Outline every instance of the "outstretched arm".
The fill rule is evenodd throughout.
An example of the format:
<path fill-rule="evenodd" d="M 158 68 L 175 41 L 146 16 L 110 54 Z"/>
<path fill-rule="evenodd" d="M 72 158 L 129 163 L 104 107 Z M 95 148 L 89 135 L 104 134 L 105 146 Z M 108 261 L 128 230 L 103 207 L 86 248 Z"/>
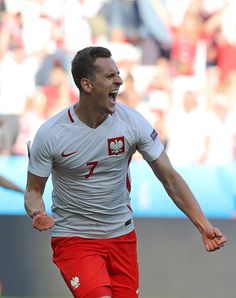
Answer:
<path fill-rule="evenodd" d="M 32 224 L 34 228 L 40 231 L 48 230 L 50 228 L 54 225 L 54 222 L 52 217 L 47 215 L 45 211 L 45 205 L 42 197 L 46 184 L 48 178 L 46 177 L 40 177 L 28 172 L 27 181 L 27 185 L 24 198 L 25 198 L 24 205 L 25 205 L 25 209 L 28 214 L 33 220 Z"/>
<path fill-rule="evenodd" d="M 0 186 L 4 187 L 4 188 L 16 191 L 22 193 L 24 193 L 24 190 L 20 187 L 18 186 L 14 183 L 6 178 L 2 176 L 0 176 Z"/>
<path fill-rule="evenodd" d="M 160 180 L 169 196 L 180 210 L 187 215 L 187 216 L 197 228 L 201 233 L 204 244 L 207 251 L 213 251 L 218 249 L 223 246 L 227 240 L 225 236 L 221 232 L 218 228 L 212 226 L 212 225 L 205 216 L 194 195 L 190 189 L 188 185 L 179 173 L 173 168 L 165 151 L 163 151 L 160 157 L 154 161 L 148 163 L 159 180 Z"/>

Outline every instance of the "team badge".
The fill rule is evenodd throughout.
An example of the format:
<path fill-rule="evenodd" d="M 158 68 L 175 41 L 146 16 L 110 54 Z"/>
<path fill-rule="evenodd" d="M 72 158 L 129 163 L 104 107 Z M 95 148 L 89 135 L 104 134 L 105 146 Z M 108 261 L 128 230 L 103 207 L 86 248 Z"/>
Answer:
<path fill-rule="evenodd" d="M 108 151 L 109 155 L 117 155 L 124 152 L 125 151 L 125 147 L 124 136 L 120 137 L 118 137 L 106 140 L 108 141 Z"/>
<path fill-rule="evenodd" d="M 154 128 L 152 132 L 150 135 L 150 136 L 154 142 L 156 139 L 158 134 Z"/>
<path fill-rule="evenodd" d="M 75 289 L 77 289 L 80 285 L 80 281 L 78 276 L 76 276 L 72 278 L 70 282 L 72 287 Z"/>

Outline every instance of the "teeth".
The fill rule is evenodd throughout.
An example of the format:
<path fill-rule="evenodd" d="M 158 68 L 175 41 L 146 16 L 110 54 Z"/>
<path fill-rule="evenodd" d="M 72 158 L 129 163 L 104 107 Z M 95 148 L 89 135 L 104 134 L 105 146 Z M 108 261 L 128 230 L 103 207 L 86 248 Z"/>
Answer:
<path fill-rule="evenodd" d="M 109 95 L 115 100 L 115 98 L 116 98 L 118 94 L 118 90 L 114 90 L 110 92 L 109 91 Z"/>

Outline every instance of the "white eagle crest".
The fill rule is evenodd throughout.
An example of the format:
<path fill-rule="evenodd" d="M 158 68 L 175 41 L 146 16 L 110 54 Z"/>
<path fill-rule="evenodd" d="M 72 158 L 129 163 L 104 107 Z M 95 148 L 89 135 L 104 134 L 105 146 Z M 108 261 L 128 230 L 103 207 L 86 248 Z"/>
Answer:
<path fill-rule="evenodd" d="M 110 146 L 111 152 L 117 154 L 121 151 L 120 150 L 123 146 L 123 142 L 121 140 L 117 141 L 119 140 L 116 140 L 112 142 L 111 141 Z"/>
<path fill-rule="evenodd" d="M 76 276 L 71 279 L 71 284 L 74 289 L 78 288 L 80 285 L 80 281 L 78 277 L 79 276 Z"/>

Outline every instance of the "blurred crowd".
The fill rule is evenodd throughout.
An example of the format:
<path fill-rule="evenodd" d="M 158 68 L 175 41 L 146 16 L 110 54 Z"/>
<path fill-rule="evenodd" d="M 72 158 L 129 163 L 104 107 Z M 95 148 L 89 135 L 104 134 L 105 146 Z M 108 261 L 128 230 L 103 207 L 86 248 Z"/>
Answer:
<path fill-rule="evenodd" d="M 157 130 L 173 163 L 179 166 L 194 164 L 224 165 L 236 161 L 236 26 L 236 1 L 231 0 L 58 0 L 0 0 L 0 155 L 26 155 L 26 142 L 32 140 L 37 129 L 46 119 L 78 99 L 79 95 L 72 81 L 70 70 L 71 59 L 78 50 L 88 45 L 101 45 L 109 48 L 120 69 L 124 82 L 118 100 L 136 109 L 146 117 Z"/>

